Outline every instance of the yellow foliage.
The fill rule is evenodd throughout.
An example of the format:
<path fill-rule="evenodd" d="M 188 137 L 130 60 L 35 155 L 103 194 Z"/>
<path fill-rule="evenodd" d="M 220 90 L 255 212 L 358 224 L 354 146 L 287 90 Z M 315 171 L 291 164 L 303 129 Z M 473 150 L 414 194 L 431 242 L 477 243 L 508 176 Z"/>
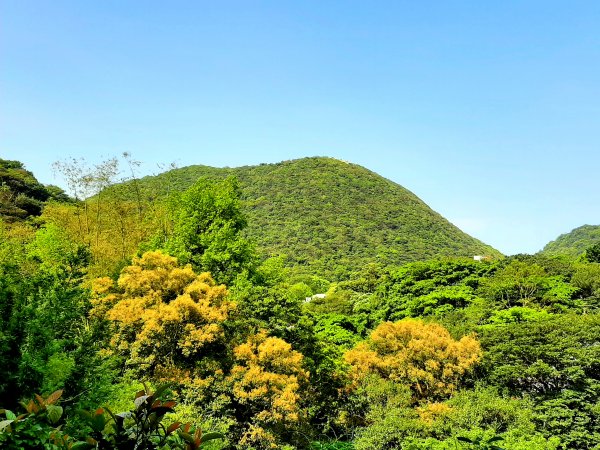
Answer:
<path fill-rule="evenodd" d="M 277 440 L 274 434 L 255 424 L 251 424 L 244 434 L 242 436 L 239 443 L 244 446 L 248 446 L 251 448 L 256 448 L 269 449 L 276 449 L 280 447 L 277 444 Z"/>
<path fill-rule="evenodd" d="M 50 203 L 45 206 L 42 216 L 43 220 L 57 225 L 67 232 L 70 240 L 88 246 L 92 254 L 92 263 L 89 269 L 89 274 L 96 275 L 106 273 L 122 261 L 130 258 L 136 251 L 141 243 L 155 233 L 157 229 L 163 228 L 162 224 L 166 213 L 159 204 L 145 202 L 141 215 L 138 203 L 111 196 L 103 196 L 78 204 Z"/>
<path fill-rule="evenodd" d="M 417 409 L 421 421 L 429 425 L 433 424 L 437 419 L 442 419 L 446 417 L 452 410 L 450 406 L 444 403 L 430 403 Z"/>
<path fill-rule="evenodd" d="M 93 301 L 92 315 L 105 317 L 114 324 L 115 330 L 112 341 L 113 350 L 126 356 L 128 364 L 136 367 L 146 374 L 154 375 L 154 371 L 159 367 L 162 374 L 191 358 L 198 357 L 207 345 L 224 339 L 222 324 L 235 308 L 235 304 L 227 300 L 228 292 L 224 285 L 216 285 L 209 273 L 195 274 L 190 266 L 178 267 L 176 259 L 159 251 L 153 251 L 133 259 L 132 265 L 124 268 L 115 286 L 110 278 L 101 278 L 92 283 Z M 183 376 L 181 369 L 171 371 Z M 195 378 L 188 373 L 184 378 L 188 379 Z"/>
<path fill-rule="evenodd" d="M 15 222 L 11 223 L 7 223 L 0 219 L 0 236 L 3 241 L 9 241 L 15 244 L 25 245 L 34 239 L 36 228 L 26 223 Z"/>
<path fill-rule="evenodd" d="M 252 424 L 239 443 L 260 448 L 278 448 L 274 436 L 268 429 L 277 424 L 294 424 L 300 420 L 299 391 L 301 387 L 308 379 L 308 372 L 302 368 L 303 357 L 301 353 L 293 350 L 290 344 L 277 337 L 269 337 L 264 331 L 250 337 L 246 342 L 233 349 L 236 362 L 228 378 L 232 391 L 237 401 L 251 409 L 253 414 Z"/>
<path fill-rule="evenodd" d="M 442 397 L 451 394 L 457 387 L 461 377 L 470 371 L 482 356 L 480 344 L 473 336 L 466 336 L 457 341 L 453 339 L 445 328 L 438 324 L 428 323 L 415 319 L 406 319 L 395 323 L 386 322 L 379 325 L 372 333 L 369 339 L 359 344 L 344 355 L 345 360 L 350 366 L 350 379 L 354 387 L 368 374 L 376 374 L 385 379 L 409 385 L 415 399 Z"/>

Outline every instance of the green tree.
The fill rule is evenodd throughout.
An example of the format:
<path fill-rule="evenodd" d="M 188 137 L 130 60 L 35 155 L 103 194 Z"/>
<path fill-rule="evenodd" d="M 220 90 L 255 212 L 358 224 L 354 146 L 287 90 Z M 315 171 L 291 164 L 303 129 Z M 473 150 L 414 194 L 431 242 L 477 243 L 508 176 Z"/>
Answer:
<path fill-rule="evenodd" d="M 357 302 L 354 308 L 355 312 L 364 312 L 370 315 L 375 324 L 383 320 L 396 320 L 408 317 L 417 317 L 429 315 L 441 316 L 455 309 L 460 309 L 466 307 L 477 299 L 476 291 L 482 281 L 497 269 L 497 263 L 479 262 L 463 258 L 447 258 L 438 260 L 410 263 L 398 268 L 389 268 L 387 272 L 382 274 L 378 283 L 372 283 L 373 294 L 363 300 Z M 342 285 L 354 285 L 353 281 Z"/>
<path fill-rule="evenodd" d="M 564 309 L 575 305 L 574 299 L 577 289 L 566 282 L 564 276 L 558 275 L 550 276 L 542 266 L 517 260 L 514 260 L 498 271 L 492 276 L 483 280 L 479 292 L 488 299 L 496 302 L 500 307 L 509 308 L 515 306 L 530 306 L 534 305 L 548 307 L 558 310 Z"/>
<path fill-rule="evenodd" d="M 246 227 L 246 221 L 241 211 L 239 199 L 240 195 L 238 184 L 235 178 L 228 178 L 222 181 L 212 182 L 206 179 L 200 179 L 184 192 L 174 198 L 172 211 L 173 219 L 172 233 L 167 237 L 163 247 L 182 263 L 191 263 L 196 270 L 210 272 L 217 281 L 230 284 L 236 276 L 246 269 L 252 268 L 254 261 L 254 251 L 248 240 L 241 235 L 241 231 Z"/>
<path fill-rule="evenodd" d="M 600 263 L 600 242 L 598 242 L 587 249 L 585 253 L 585 257 L 588 262 L 596 263 Z"/>
<path fill-rule="evenodd" d="M 578 264 L 574 274 L 571 279 L 571 284 L 577 288 L 578 288 L 580 296 L 584 299 L 586 304 L 591 308 L 596 309 L 600 306 L 600 263 L 589 263 L 585 264 Z"/>
<path fill-rule="evenodd" d="M 61 201 L 67 201 L 69 200 L 61 189 L 54 186 L 45 186 L 40 183 L 31 172 L 27 171 L 21 162 L 0 159 L 0 218 L 8 222 L 21 221 L 32 216 L 39 216 L 46 201 L 53 199 Z"/>
<path fill-rule="evenodd" d="M 2 380 L 0 384 L 0 396 L 6 406 L 13 407 L 24 393 L 37 392 L 48 393 L 56 389 L 66 388 L 73 392 L 83 393 L 77 399 L 85 402 L 91 389 L 102 396 L 102 383 L 110 383 L 107 379 L 112 373 L 95 353 L 103 339 L 96 328 L 90 325 L 86 319 L 89 307 L 87 290 L 82 284 L 89 258 L 87 248 L 69 240 L 64 231 L 49 223 L 37 231 L 31 242 L 15 242 L 11 239 L 4 240 L 0 246 L 0 288 L 2 295 L 0 325 L 0 355 Z"/>
<path fill-rule="evenodd" d="M 513 323 L 482 329 L 480 335 L 484 353 L 481 376 L 485 377 L 487 383 L 513 396 L 530 396 L 534 403 L 534 421 L 547 437 L 559 436 L 566 449 L 591 449 L 600 444 L 600 410 L 597 405 L 600 394 L 600 348 L 597 343 L 600 332 L 600 315 L 561 314 L 546 320 Z"/>

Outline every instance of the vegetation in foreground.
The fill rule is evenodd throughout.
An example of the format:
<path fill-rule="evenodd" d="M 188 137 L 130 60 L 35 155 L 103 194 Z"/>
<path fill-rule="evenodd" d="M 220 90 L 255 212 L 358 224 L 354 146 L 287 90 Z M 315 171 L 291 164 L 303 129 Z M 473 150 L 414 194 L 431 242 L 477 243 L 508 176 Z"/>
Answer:
<path fill-rule="evenodd" d="M 5 218 L 0 229 L 0 395 L 1 405 L 0 438 L 3 448 L 30 448 L 387 449 L 600 449 L 600 313 L 600 266 L 595 245 L 579 258 L 520 255 L 477 262 L 469 258 L 441 258 L 396 265 L 393 260 L 365 264 L 352 262 L 351 254 L 340 260 L 347 276 L 329 279 L 287 266 L 284 255 L 261 256 L 243 230 L 249 225 L 241 206 L 242 191 L 234 178 L 219 180 L 200 179 L 187 190 L 166 197 L 137 195 L 137 179 L 105 191 L 116 165 L 104 164 L 92 171 L 70 170 L 74 191 L 95 194 L 87 201 L 45 197 L 38 212 Z"/>

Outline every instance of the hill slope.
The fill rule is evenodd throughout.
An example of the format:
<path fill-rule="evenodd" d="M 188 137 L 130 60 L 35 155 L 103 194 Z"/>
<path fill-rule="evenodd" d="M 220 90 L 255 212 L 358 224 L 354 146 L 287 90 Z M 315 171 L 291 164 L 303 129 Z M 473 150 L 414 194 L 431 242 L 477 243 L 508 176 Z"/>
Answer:
<path fill-rule="evenodd" d="M 232 175 L 237 177 L 242 188 L 243 208 L 249 223 L 247 234 L 257 243 L 259 250 L 269 255 L 285 254 L 292 266 L 309 266 L 310 272 L 337 278 L 370 262 L 401 263 L 441 256 L 471 256 L 477 254 L 500 255 L 497 251 L 463 232 L 430 208 L 416 196 L 401 186 L 360 166 L 329 158 L 314 157 L 271 164 L 233 168 L 213 168 L 205 166 L 188 166 L 141 180 L 141 185 L 165 194 L 168 189 L 183 190 L 199 177 L 220 178 Z"/>
<path fill-rule="evenodd" d="M 584 225 L 574 229 L 568 233 L 562 234 L 555 240 L 548 243 L 541 252 L 542 253 L 550 255 L 566 255 L 576 257 L 582 254 L 590 247 L 595 244 L 600 242 L 600 225 Z"/>
<path fill-rule="evenodd" d="M 69 201 L 69 199 L 63 191 L 58 187 L 49 185 L 47 186 L 41 184 L 30 171 L 26 170 L 22 162 L 0 159 L 0 219 L 8 223 L 22 221 L 31 216 L 36 216 L 40 215 L 44 204 L 47 200 L 52 199 L 63 201 Z"/>

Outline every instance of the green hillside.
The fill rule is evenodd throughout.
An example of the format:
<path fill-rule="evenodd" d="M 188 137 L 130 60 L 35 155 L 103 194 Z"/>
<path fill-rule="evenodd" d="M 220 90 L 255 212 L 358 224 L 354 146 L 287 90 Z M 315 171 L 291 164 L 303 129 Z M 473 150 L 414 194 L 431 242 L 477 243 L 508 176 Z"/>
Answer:
<path fill-rule="evenodd" d="M 416 196 L 401 186 L 360 166 L 330 158 L 315 157 L 270 164 L 232 168 L 215 168 L 204 166 L 190 166 L 173 170 L 156 176 L 143 178 L 140 183 L 151 192 L 166 193 L 170 190 L 184 190 L 200 177 L 221 178 L 232 175 L 237 177 L 241 185 L 244 210 L 249 222 L 247 232 L 264 254 L 274 255 L 285 254 L 291 266 L 309 266 L 310 272 L 330 276 L 341 276 L 370 262 L 401 263 L 441 256 L 500 255 L 493 248 L 464 233 L 430 208 Z"/>
<path fill-rule="evenodd" d="M 600 243 L 600 225 L 584 225 L 574 229 L 568 233 L 562 234 L 555 240 L 548 243 L 541 252 L 542 253 L 550 255 L 566 255 L 576 257 L 582 254 L 590 247 L 595 244 Z"/>
<path fill-rule="evenodd" d="M 11 222 L 20 221 L 32 216 L 36 216 L 40 215 L 44 204 L 47 200 L 54 199 L 62 201 L 68 201 L 68 198 L 61 189 L 55 186 L 41 184 L 30 171 L 26 170 L 25 166 L 21 162 L 8 160 L 0 159 L 0 219 L 6 222 Z"/>

